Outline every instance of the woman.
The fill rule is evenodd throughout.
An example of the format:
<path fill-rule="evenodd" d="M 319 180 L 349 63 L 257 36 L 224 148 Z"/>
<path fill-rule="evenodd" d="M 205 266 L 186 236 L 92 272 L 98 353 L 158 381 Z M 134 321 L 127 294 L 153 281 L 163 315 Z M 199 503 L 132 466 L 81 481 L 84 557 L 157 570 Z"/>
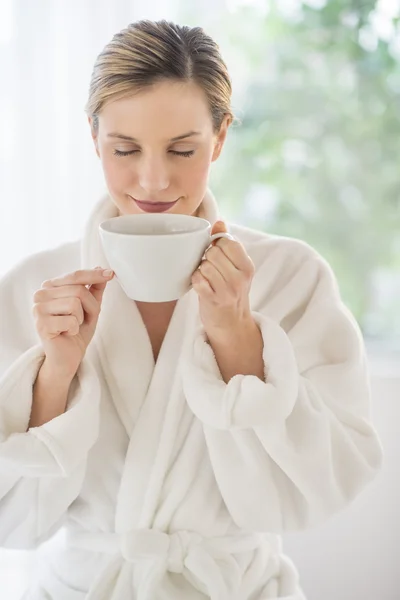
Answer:
<path fill-rule="evenodd" d="M 193 289 L 177 302 L 154 304 L 129 301 L 113 275 L 102 272 L 108 265 L 99 242 L 98 225 L 116 215 L 165 210 L 204 217 L 212 223 L 214 232 L 223 229 L 215 200 L 207 187 L 210 165 L 219 157 L 232 119 L 230 78 L 217 46 L 200 28 L 180 27 L 171 23 L 142 21 L 131 25 L 115 36 L 96 60 L 87 109 L 93 140 L 104 171 L 108 192 L 91 213 L 82 243 L 73 243 L 30 257 L 13 269 L 0 284 L 0 303 L 7 318 L 1 321 L 0 545 L 9 548 L 39 548 L 41 569 L 26 598 L 37 600 L 161 600 L 197 599 L 228 600 L 304 599 L 294 565 L 281 553 L 279 533 L 315 526 L 350 503 L 375 476 L 381 464 L 381 446 L 370 420 L 370 393 L 363 339 L 355 321 L 342 303 L 332 270 L 316 251 L 303 242 L 230 225 L 234 240 L 220 238 L 193 275 Z"/>

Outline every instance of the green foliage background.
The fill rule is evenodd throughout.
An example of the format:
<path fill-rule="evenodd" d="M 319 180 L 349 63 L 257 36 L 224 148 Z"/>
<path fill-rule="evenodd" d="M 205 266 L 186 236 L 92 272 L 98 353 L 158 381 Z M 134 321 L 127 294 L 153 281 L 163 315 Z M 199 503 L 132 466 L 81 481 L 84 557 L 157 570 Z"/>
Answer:
<path fill-rule="evenodd" d="M 281 12 L 278 1 L 270 3 L 266 15 L 250 5 L 231 12 L 225 10 L 223 18 L 207 23 L 201 9 L 183 9 L 184 23 L 202 26 L 218 42 L 232 75 L 234 87 L 241 84 L 235 100 L 241 107 L 236 113 L 242 123 L 231 128 L 226 146 L 212 173 L 211 186 L 226 216 L 245 225 L 274 233 L 301 238 L 315 247 L 331 264 L 338 278 L 344 300 L 353 312 L 367 336 L 388 337 L 400 334 L 400 297 L 392 298 L 382 307 L 377 300 L 376 275 L 382 271 L 398 278 L 400 270 L 400 180 L 399 157 L 400 109 L 400 42 L 397 57 L 392 40 L 377 39 L 370 21 L 377 3 L 371 0 L 362 1 L 329 0 L 318 9 L 300 3 L 296 14 L 290 15 Z M 390 19 L 398 40 L 400 36 L 399 17 Z M 258 209 L 254 209 L 256 191 Z"/>

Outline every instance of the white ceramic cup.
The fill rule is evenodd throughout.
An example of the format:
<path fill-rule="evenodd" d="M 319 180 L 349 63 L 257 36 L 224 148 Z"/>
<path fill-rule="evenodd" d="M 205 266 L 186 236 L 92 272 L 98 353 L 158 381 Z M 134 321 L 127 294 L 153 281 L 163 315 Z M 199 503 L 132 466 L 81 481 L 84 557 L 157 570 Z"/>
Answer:
<path fill-rule="evenodd" d="M 100 224 L 99 231 L 104 252 L 110 267 L 114 272 L 123 290 L 130 299 L 147 302 L 165 302 L 178 299 L 191 289 L 191 277 L 199 265 L 206 250 L 214 240 L 222 237 L 234 239 L 229 233 L 211 234 L 211 225 L 207 220 L 193 216 L 167 213 L 144 214 L 126 215 L 109 219 Z"/>

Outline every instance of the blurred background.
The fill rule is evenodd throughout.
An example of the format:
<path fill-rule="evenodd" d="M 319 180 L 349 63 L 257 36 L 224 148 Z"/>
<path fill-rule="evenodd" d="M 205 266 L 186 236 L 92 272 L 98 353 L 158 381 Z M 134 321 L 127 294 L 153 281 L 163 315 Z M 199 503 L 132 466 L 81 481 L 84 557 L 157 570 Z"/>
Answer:
<path fill-rule="evenodd" d="M 348 509 L 318 529 L 284 537 L 284 548 L 298 566 L 308 600 L 394 600 L 400 598 L 400 575 L 395 563 L 395 544 L 399 535 L 399 481 L 395 461 L 400 454 L 399 430 L 400 366 L 400 183 L 399 154 L 400 108 L 400 0 L 206 0 L 196 3 L 171 0 L 0 0 L 0 277 L 27 255 L 79 238 L 92 207 L 105 188 L 100 165 L 94 151 L 84 109 L 94 60 L 113 34 L 139 18 L 166 19 L 182 24 L 202 26 L 219 44 L 233 80 L 233 108 L 240 122 L 231 129 L 222 156 L 213 166 L 210 185 L 226 219 L 269 232 L 300 238 L 314 246 L 331 264 L 337 276 L 344 301 L 354 313 L 365 336 L 371 368 L 374 419 L 385 449 L 385 465 L 378 479 Z M 3 600 L 18 600 L 28 584 L 35 561 L 35 553 L 0 550 L 0 595 Z"/>

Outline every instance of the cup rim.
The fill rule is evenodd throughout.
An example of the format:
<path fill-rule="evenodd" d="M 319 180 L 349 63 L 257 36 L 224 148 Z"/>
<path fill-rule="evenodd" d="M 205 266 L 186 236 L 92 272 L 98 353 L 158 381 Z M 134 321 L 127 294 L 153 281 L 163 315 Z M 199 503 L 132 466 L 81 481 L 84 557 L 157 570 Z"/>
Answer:
<path fill-rule="evenodd" d="M 131 237 L 143 237 L 147 234 L 139 233 L 128 233 L 110 230 L 107 225 L 109 225 L 117 220 L 121 221 L 126 220 L 132 220 L 132 216 L 135 219 L 139 217 L 150 220 L 161 215 L 166 216 L 162 213 L 150 213 L 146 214 L 140 214 L 120 215 L 120 216 L 107 219 L 99 224 L 99 229 L 103 232 L 117 236 Z M 202 217 L 196 217 L 192 215 L 178 214 L 173 214 L 167 213 L 171 216 L 179 219 L 184 218 L 188 218 L 195 219 L 204 226 L 188 231 L 180 231 L 174 232 L 174 236 L 184 236 L 193 235 L 194 233 L 207 230 L 211 228 L 211 223 Z M 158 233 L 150 233 L 151 237 L 158 238 L 164 238 L 166 234 L 164 233 L 156 234 Z"/>

